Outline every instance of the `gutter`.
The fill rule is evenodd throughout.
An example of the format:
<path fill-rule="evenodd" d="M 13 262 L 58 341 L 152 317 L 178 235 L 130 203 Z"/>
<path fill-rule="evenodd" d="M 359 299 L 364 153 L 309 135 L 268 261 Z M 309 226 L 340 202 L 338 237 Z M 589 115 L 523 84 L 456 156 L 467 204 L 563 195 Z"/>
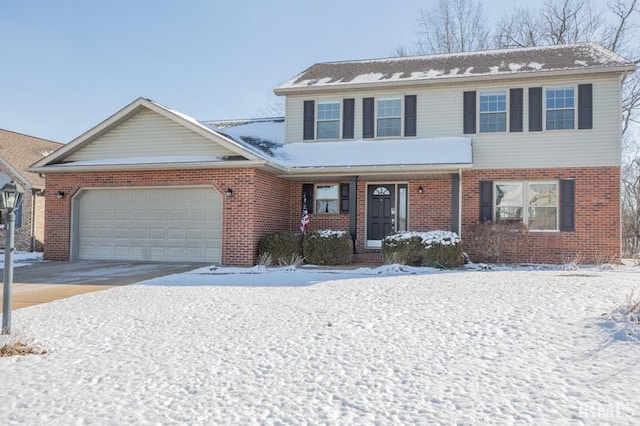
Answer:
<path fill-rule="evenodd" d="M 282 178 L 305 178 L 311 176 L 333 176 L 337 175 L 350 176 L 356 175 L 363 176 L 370 176 L 394 174 L 395 175 L 408 175 L 422 173 L 434 174 L 460 171 L 464 169 L 469 169 L 473 168 L 473 163 L 466 164 L 438 164 L 416 165 L 404 166 L 400 165 L 390 166 L 356 166 L 324 167 L 318 168 L 314 167 L 304 168 L 287 168 L 285 173 L 278 175 Z"/>
<path fill-rule="evenodd" d="M 217 169 L 222 168 L 227 169 L 231 168 L 235 169 L 251 167 L 272 169 L 278 172 L 284 171 L 284 168 L 274 163 L 262 160 L 258 161 L 251 161 L 202 162 L 178 163 L 110 164 L 86 165 L 74 165 L 70 163 L 67 165 L 51 165 L 36 167 L 31 166 L 28 170 L 32 172 L 45 174 L 52 173 L 96 172 L 101 171 L 158 170 L 197 169 Z"/>

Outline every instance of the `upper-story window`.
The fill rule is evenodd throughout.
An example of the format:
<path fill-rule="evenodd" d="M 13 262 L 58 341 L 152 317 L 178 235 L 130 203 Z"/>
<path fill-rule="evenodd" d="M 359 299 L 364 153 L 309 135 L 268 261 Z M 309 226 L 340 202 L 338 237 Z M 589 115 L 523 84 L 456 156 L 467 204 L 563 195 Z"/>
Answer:
<path fill-rule="evenodd" d="M 480 110 L 480 114 L 479 118 L 480 124 L 479 128 L 480 132 L 506 132 L 506 126 L 507 117 L 506 108 L 506 92 L 502 91 L 503 92 L 480 92 L 479 96 Z"/>
<path fill-rule="evenodd" d="M 574 129 L 574 88 L 546 88 L 546 130 L 570 129 Z"/>
<path fill-rule="evenodd" d="M 317 139 L 336 139 L 340 138 L 340 102 L 318 102 L 317 107 Z"/>
<path fill-rule="evenodd" d="M 377 99 L 377 136 L 380 137 L 401 136 L 401 99 Z"/>

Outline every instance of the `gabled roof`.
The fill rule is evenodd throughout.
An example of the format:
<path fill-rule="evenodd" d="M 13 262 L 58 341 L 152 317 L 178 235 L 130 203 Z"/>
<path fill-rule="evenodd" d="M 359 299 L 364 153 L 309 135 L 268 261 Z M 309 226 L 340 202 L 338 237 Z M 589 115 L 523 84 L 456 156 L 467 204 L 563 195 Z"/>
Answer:
<path fill-rule="evenodd" d="M 44 188 L 45 180 L 36 173 L 29 172 L 28 167 L 33 163 L 45 157 L 63 146 L 63 144 L 6 130 L 0 129 L 0 159 L 18 175 L 22 178 L 24 184 L 29 184 L 33 187 L 40 188 Z"/>
<path fill-rule="evenodd" d="M 80 167 L 99 166 L 104 169 L 115 166 L 131 166 L 135 164 L 162 164 L 166 166 L 185 163 L 193 167 L 205 165 L 220 165 L 224 159 L 217 162 L 210 158 L 180 157 L 173 158 L 161 157 L 154 157 L 130 159 L 117 158 L 110 162 L 104 159 L 97 161 L 64 161 L 71 155 L 114 129 L 145 109 L 153 111 L 208 139 L 212 142 L 222 146 L 253 165 L 264 164 L 266 158 L 242 142 L 216 131 L 210 126 L 206 125 L 187 115 L 145 98 L 138 98 L 107 119 L 48 157 L 37 162 L 31 166 L 31 170 L 39 172 L 66 171 Z"/>
<path fill-rule="evenodd" d="M 284 94 L 304 90 L 349 86 L 362 87 L 369 84 L 392 83 L 410 83 L 468 78 L 484 78 L 508 76 L 528 76 L 533 73 L 544 73 L 589 72 L 610 70 L 627 71 L 635 71 L 635 64 L 596 44 L 585 43 L 580 44 L 470 52 L 452 54 L 351 61 L 320 63 L 315 64 L 274 90 L 275 94 Z"/>

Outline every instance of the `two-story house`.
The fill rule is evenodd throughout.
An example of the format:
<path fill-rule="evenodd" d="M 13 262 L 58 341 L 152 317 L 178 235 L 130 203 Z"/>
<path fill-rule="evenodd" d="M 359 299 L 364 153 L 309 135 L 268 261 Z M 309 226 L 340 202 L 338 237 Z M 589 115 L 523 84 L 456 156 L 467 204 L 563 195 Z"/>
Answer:
<path fill-rule="evenodd" d="M 595 44 L 575 45 L 315 64 L 274 90 L 286 98 L 286 118 L 221 122 L 199 121 L 142 97 L 31 168 L 47 177 L 47 259 L 125 259 L 203 261 L 250 265 L 255 261 L 258 238 L 272 232 L 298 229 L 304 199 L 310 214 L 310 229 L 346 229 L 352 234 L 357 260 L 376 260 L 382 238 L 395 231 L 454 230 L 465 240 L 464 226 L 483 221 L 522 221 L 530 231 L 521 249 L 510 261 L 559 262 L 578 252 L 588 261 L 620 257 L 621 79 L 636 68 L 631 62 Z"/>

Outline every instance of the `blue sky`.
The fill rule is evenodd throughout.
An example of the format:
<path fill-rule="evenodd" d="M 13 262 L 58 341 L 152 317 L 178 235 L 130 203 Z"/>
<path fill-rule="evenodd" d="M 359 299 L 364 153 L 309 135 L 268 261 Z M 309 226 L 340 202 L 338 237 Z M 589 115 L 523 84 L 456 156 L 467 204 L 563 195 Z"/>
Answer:
<path fill-rule="evenodd" d="M 321 2 L 293 0 L 249 1 L 179 0 L 39 1 L 2 1 L 0 12 L 0 128 L 67 143 L 88 130 L 138 97 L 146 97 L 199 119 L 241 118 L 258 116 L 274 101 L 272 89 L 316 62 L 388 56 L 398 44 L 413 47 L 418 10 L 431 7 L 432 1 L 408 0 L 385 1 L 373 0 L 325 0 Z M 518 4 L 518 0 L 484 0 L 485 14 L 495 20 L 507 5 Z"/>

